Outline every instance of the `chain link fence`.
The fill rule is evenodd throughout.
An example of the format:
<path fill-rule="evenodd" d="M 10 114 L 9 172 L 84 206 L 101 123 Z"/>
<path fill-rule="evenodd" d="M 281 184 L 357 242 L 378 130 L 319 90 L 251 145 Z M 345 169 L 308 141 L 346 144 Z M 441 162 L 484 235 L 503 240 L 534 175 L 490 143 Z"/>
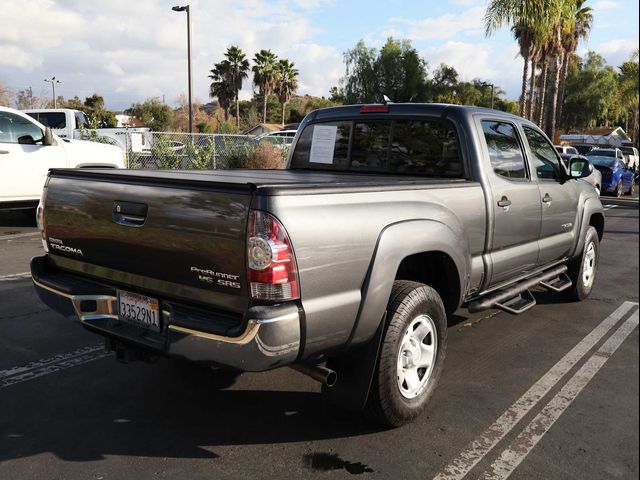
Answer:
<path fill-rule="evenodd" d="M 255 136 L 227 134 L 199 134 L 156 132 L 148 132 L 144 137 L 141 147 L 131 148 L 127 151 L 128 168 L 137 169 L 219 169 L 244 168 L 254 155 L 259 144 Z M 284 159 L 288 150 L 288 144 L 285 139 L 270 139 L 269 143 L 277 147 L 274 151 Z M 137 143 L 128 141 L 128 146 Z"/>

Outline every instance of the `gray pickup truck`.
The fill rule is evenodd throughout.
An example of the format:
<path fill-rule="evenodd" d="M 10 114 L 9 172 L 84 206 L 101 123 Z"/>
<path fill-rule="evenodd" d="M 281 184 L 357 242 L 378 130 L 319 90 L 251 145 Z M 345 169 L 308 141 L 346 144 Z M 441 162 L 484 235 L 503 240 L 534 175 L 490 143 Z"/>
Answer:
<path fill-rule="evenodd" d="M 320 381 L 328 402 L 365 413 L 390 427 L 407 423 L 424 410 L 441 374 L 445 355 L 447 320 L 460 306 L 472 312 L 495 308 L 516 314 L 534 306 L 533 287 L 564 293 L 569 301 L 586 298 L 593 288 L 604 225 L 603 208 L 593 187 L 579 179 L 590 174 L 593 167 L 579 158 L 566 169 L 548 138 L 533 124 L 519 117 L 487 109 L 435 104 L 386 104 L 330 108 L 311 112 L 300 125 L 285 170 L 174 171 L 51 170 L 38 211 L 38 222 L 46 255 L 32 259 L 32 279 L 42 300 L 58 312 L 77 317 L 85 328 L 106 338 L 106 344 L 121 360 L 168 356 L 240 371 L 263 371 L 288 365 Z"/>

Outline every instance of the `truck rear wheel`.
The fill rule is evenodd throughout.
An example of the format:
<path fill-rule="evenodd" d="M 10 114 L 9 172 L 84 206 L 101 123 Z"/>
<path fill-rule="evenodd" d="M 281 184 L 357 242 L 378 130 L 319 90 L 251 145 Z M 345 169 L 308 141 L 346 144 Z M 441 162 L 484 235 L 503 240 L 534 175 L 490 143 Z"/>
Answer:
<path fill-rule="evenodd" d="M 588 297 L 593 288 L 598 268 L 599 254 L 599 239 L 597 231 L 593 226 L 589 226 L 585 235 L 584 249 L 581 255 L 568 264 L 569 269 L 567 273 L 573 284 L 571 288 L 567 291 L 568 300 L 580 301 Z"/>
<path fill-rule="evenodd" d="M 387 310 L 388 322 L 380 350 L 378 362 L 367 403 L 366 413 L 369 418 L 388 426 L 396 427 L 411 421 L 423 412 L 433 392 L 441 374 L 446 350 L 446 329 L 447 323 L 445 309 L 441 298 L 433 288 L 417 282 L 405 281 L 395 281 Z"/>

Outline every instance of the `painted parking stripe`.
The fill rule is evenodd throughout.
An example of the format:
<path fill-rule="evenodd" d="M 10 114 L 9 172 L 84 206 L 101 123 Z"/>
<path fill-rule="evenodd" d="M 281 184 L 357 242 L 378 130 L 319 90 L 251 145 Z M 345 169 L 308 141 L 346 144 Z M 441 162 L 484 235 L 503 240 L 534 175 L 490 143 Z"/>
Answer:
<path fill-rule="evenodd" d="M 3 240 L 10 240 L 18 238 L 31 237 L 38 236 L 41 234 L 38 232 L 34 232 L 30 233 L 15 234 L 0 236 L 0 241 Z"/>
<path fill-rule="evenodd" d="M 489 427 L 436 476 L 433 480 L 458 480 L 464 478 L 470 470 L 488 454 L 515 426 L 561 379 L 574 366 L 633 308 L 639 303 L 626 301 L 596 327 L 534 384 Z"/>
<path fill-rule="evenodd" d="M 8 281 L 26 278 L 32 277 L 30 272 L 22 272 L 20 273 L 12 274 L 0 276 L 0 282 L 4 281 Z"/>
<path fill-rule="evenodd" d="M 103 344 L 79 348 L 74 351 L 56 355 L 49 358 L 36 361 L 23 366 L 15 367 L 5 370 L 0 370 L 0 389 L 31 380 L 63 370 L 96 360 L 111 355 L 111 353 L 105 352 Z"/>
<path fill-rule="evenodd" d="M 604 210 L 609 210 L 615 208 L 619 207 L 617 206 L 619 205 L 605 205 L 604 208 Z"/>
<path fill-rule="evenodd" d="M 483 480 L 503 480 L 508 478 L 533 449 L 584 388 L 593 378 L 624 341 L 637 327 L 639 317 L 637 309 L 603 345 L 598 351 L 593 354 L 577 372 L 552 399 L 500 456 L 479 478 Z"/>

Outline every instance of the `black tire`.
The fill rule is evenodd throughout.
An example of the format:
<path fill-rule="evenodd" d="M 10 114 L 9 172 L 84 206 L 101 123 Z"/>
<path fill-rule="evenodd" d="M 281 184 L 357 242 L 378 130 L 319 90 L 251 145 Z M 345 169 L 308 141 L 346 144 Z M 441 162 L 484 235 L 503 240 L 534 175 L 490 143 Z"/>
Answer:
<path fill-rule="evenodd" d="M 634 181 L 632 181 L 630 186 L 627 192 L 625 193 L 628 195 L 633 196 L 635 192 L 635 186 Z"/>
<path fill-rule="evenodd" d="M 397 427 L 412 421 L 424 411 L 441 375 L 446 352 L 447 318 L 442 300 L 434 289 L 421 283 L 409 281 L 395 281 L 387 310 L 387 324 L 380 350 L 378 361 L 365 411 L 366 416 L 372 420 L 391 427 Z M 405 335 L 409 327 L 421 316 L 430 318 L 430 325 L 435 328 L 436 338 L 435 359 L 426 380 L 414 398 L 407 398 L 400 389 L 397 363 Z M 427 368 L 420 379 L 421 384 L 429 369 Z M 432 345 L 434 339 L 430 339 Z"/>
<path fill-rule="evenodd" d="M 597 276 L 599 256 L 600 251 L 599 246 L 599 238 L 596 229 L 591 225 L 587 230 L 585 237 L 584 247 L 580 256 L 572 260 L 568 265 L 569 269 L 567 273 L 573 284 L 571 288 L 567 291 L 567 298 L 572 301 L 579 301 L 583 300 L 589 296 L 593 288 Z M 593 271 L 590 281 L 586 285 L 584 280 L 585 258 L 589 251 L 590 245 L 593 245 L 595 255 L 593 259 Z"/>
<path fill-rule="evenodd" d="M 619 198 L 623 196 L 622 185 L 622 181 L 621 179 L 618 183 L 614 192 L 614 195 L 618 198 Z"/>

